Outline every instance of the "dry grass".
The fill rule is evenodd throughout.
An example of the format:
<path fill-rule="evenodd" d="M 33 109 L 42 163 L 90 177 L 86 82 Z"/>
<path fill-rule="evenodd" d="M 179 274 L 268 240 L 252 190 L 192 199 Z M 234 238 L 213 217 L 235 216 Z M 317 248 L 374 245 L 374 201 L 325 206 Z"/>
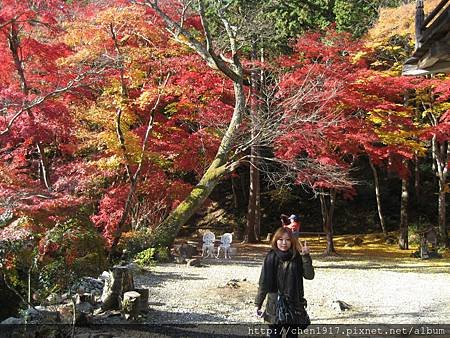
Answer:
<path fill-rule="evenodd" d="M 393 244 L 386 244 L 384 236 L 380 233 L 376 233 L 372 234 L 350 235 L 334 236 L 334 242 L 336 250 L 339 254 L 347 256 L 374 257 L 398 258 L 402 259 L 411 257 L 411 254 L 419 249 L 418 245 L 412 245 L 409 250 L 404 250 L 400 249 L 397 243 Z M 319 238 L 321 239 L 315 238 L 310 238 L 312 250 L 314 252 L 320 252 L 325 250 L 326 244 L 325 238 Z M 360 237 L 363 241 L 361 245 L 348 246 L 349 243 L 353 243 L 355 237 Z M 450 263 L 450 252 L 448 250 L 444 253 L 442 261 L 443 259 Z M 398 232 L 392 232 L 388 234 L 394 238 L 398 237 Z"/>
<path fill-rule="evenodd" d="M 404 265 L 413 266 L 417 264 L 436 267 L 450 267 L 450 254 L 449 250 L 443 253 L 443 258 L 437 259 L 423 260 L 411 257 L 411 254 L 418 250 L 418 246 L 413 244 L 409 250 L 401 250 L 397 243 L 393 244 L 386 244 L 382 233 L 375 233 L 371 234 L 349 235 L 338 235 L 334 236 L 334 245 L 338 256 L 332 256 L 339 260 L 366 261 L 390 262 L 399 265 Z M 313 235 L 299 237 L 303 244 L 305 239 L 312 253 L 318 258 L 322 257 L 326 247 L 326 238 L 323 236 Z M 250 258 L 256 256 L 264 254 L 268 249 L 268 241 L 258 244 L 234 244 L 238 247 L 239 254 Z M 363 240 L 362 244 L 349 246 L 353 243 L 356 236 Z M 392 232 L 388 234 L 394 238 L 398 238 L 398 233 Z"/>
<path fill-rule="evenodd" d="M 421 266 L 437 267 L 450 267 L 450 251 L 446 250 L 441 259 L 435 259 L 423 260 L 411 257 L 411 254 L 418 250 L 418 245 L 411 245 L 409 250 L 401 250 L 397 243 L 391 244 L 386 244 L 385 239 L 382 233 L 375 233 L 371 234 L 349 235 L 338 235 L 334 236 L 334 243 L 337 255 L 330 258 L 341 261 L 348 261 L 375 262 L 393 264 L 412 267 L 420 263 Z M 266 241 L 256 244 L 244 244 L 234 241 L 232 246 L 237 248 L 239 256 L 245 260 L 251 261 L 257 258 L 263 257 L 269 249 L 269 243 Z M 328 258 L 323 256 L 326 246 L 326 240 L 325 236 L 311 235 L 301 235 L 300 238 L 303 244 L 306 240 L 312 254 L 319 260 Z M 360 237 L 363 241 L 361 245 L 351 245 L 356 237 Z M 389 236 L 393 238 L 398 238 L 398 232 L 390 232 Z M 184 238 L 185 241 L 190 239 Z"/>

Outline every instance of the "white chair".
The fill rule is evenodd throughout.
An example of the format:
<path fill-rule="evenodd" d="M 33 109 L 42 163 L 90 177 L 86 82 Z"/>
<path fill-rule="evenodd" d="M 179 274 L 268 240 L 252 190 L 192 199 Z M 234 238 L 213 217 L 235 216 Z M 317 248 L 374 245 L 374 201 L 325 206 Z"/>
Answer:
<path fill-rule="evenodd" d="M 220 252 L 222 248 L 224 252 L 224 257 L 225 259 L 228 258 L 230 259 L 230 252 L 232 240 L 232 234 L 230 233 L 226 233 L 221 236 L 221 244 L 219 245 L 216 258 L 219 258 Z"/>
<path fill-rule="evenodd" d="M 213 256 L 214 249 L 215 237 L 214 233 L 207 231 L 203 236 L 202 256 L 203 257 L 205 257 Z"/>

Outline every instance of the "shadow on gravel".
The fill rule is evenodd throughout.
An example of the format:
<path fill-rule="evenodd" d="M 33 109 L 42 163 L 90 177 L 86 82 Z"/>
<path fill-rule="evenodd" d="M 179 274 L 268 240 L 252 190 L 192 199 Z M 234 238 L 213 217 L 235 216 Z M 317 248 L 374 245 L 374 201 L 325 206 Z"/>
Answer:
<path fill-rule="evenodd" d="M 145 283 L 145 287 L 150 287 L 157 286 L 164 282 L 169 281 L 179 280 L 181 273 L 173 272 L 158 272 L 146 271 L 148 272 L 143 272 L 135 275 L 136 280 L 137 284 Z M 198 275 L 187 275 L 184 273 L 182 278 L 185 280 L 197 280 L 199 281 L 204 280 L 207 278 L 201 277 L 196 276 Z"/>
<path fill-rule="evenodd" d="M 218 265 L 223 266 L 231 266 L 236 265 L 249 267 L 262 266 L 263 260 L 264 257 L 260 257 L 252 259 L 237 257 L 236 258 L 230 259 L 224 260 L 226 259 L 206 259 L 202 261 L 202 264 L 206 266 L 214 266 Z"/>
<path fill-rule="evenodd" d="M 176 312 L 162 311 L 152 308 L 151 308 L 146 316 L 143 320 L 145 323 L 152 324 L 170 323 L 176 325 L 186 323 L 211 323 L 224 322 L 225 320 L 223 316 L 218 316 L 214 314 L 196 313 L 195 310 L 188 312 Z"/>
<path fill-rule="evenodd" d="M 347 265 L 330 265 L 324 266 L 316 265 L 315 269 L 319 270 L 320 269 L 345 270 L 378 270 L 400 272 L 404 272 L 429 273 L 448 273 L 448 268 L 450 268 L 450 265 L 443 265 L 437 266 L 423 265 L 405 266 L 393 265 L 387 266 L 389 265 L 372 264 L 363 264 L 355 265 L 351 264 Z"/>
<path fill-rule="evenodd" d="M 382 322 L 386 322 L 386 318 L 392 318 L 392 322 L 396 323 L 395 322 L 395 317 L 401 317 L 402 319 L 409 318 L 411 323 L 419 323 L 422 316 L 422 319 L 425 312 L 428 318 L 434 314 L 441 316 L 443 315 L 443 308 L 448 304 L 444 301 L 432 306 L 425 306 L 421 308 L 416 311 L 409 311 L 411 312 L 403 311 L 404 312 L 399 311 L 395 313 L 395 316 L 394 318 L 392 312 L 388 313 L 383 313 L 382 309 L 377 308 L 378 312 L 376 311 L 360 311 L 354 310 L 339 314 L 339 315 L 327 317 L 317 317 L 313 318 L 313 324 L 323 321 L 332 321 L 340 322 L 344 319 L 356 319 L 360 318 L 364 319 L 371 318 L 374 324 Z"/>
<path fill-rule="evenodd" d="M 106 322 L 101 325 L 96 325 L 92 327 L 97 334 L 102 325 L 109 334 L 113 333 L 114 337 L 162 337 L 184 337 L 188 338 L 193 337 L 214 337 L 218 338 L 235 337 L 248 337 L 248 325 L 237 325 L 223 324 L 227 319 L 213 314 L 209 314 L 190 312 L 176 312 L 160 311 L 152 309 L 147 313 L 146 318 L 142 318 L 139 323 L 110 323 Z M 90 330 L 91 338 L 94 332 Z M 122 331 L 124 335 L 121 335 Z"/>
<path fill-rule="evenodd" d="M 346 315 L 340 315 L 325 317 L 317 317 L 313 319 L 313 324 L 318 323 L 322 321 L 329 321 L 342 322 L 342 320 L 349 319 L 355 320 L 360 318 L 364 319 L 371 318 L 374 324 L 382 322 L 386 322 L 386 318 L 392 318 L 391 324 L 396 322 L 392 313 L 383 313 L 367 311 L 362 312 L 350 312 Z M 401 319 L 409 318 L 411 323 L 417 323 L 418 319 L 423 315 L 423 311 L 422 310 L 415 312 L 398 312 L 394 315 L 403 318 Z M 356 320 L 354 323 L 358 323 Z"/>
<path fill-rule="evenodd" d="M 315 317 L 310 320 L 312 320 L 312 324 L 316 324 L 321 322 L 322 321 L 329 321 L 334 320 L 337 322 L 341 322 L 343 318 L 344 319 L 366 318 L 371 318 L 379 316 L 380 315 L 373 312 L 368 311 L 362 312 L 358 312 L 356 313 L 352 311 L 352 312 L 345 315 L 344 314 L 340 314 L 335 316 L 323 317 Z"/>
<path fill-rule="evenodd" d="M 199 337 L 230 338 L 248 337 L 248 326 L 243 325 L 211 324 L 170 324 L 166 323 L 156 324 L 136 324 L 132 323 L 120 324 L 111 324 L 97 324 L 86 327 L 73 327 L 69 325 L 49 325 L 45 324 L 39 325 L 3 325 L 0 337 L 16 338 L 17 337 L 63 337 L 86 338 L 136 338 L 147 337 L 158 338 L 181 337 L 190 338 Z"/>

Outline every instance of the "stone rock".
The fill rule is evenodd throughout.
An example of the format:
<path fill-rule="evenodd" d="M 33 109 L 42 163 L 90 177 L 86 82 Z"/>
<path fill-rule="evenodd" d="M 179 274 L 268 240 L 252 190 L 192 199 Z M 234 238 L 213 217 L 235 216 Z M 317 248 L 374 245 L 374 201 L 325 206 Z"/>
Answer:
<path fill-rule="evenodd" d="M 363 239 L 360 237 L 358 236 L 353 238 L 353 242 L 355 246 L 361 246 L 363 242 Z"/>
<path fill-rule="evenodd" d="M 61 322 L 64 324 L 72 324 L 73 322 L 73 306 L 70 302 L 69 304 L 63 304 L 57 307 L 57 309 L 60 314 Z"/>
<path fill-rule="evenodd" d="M 129 269 L 134 273 L 137 273 L 142 271 L 142 269 L 139 265 L 134 262 L 132 262 L 124 266 Z"/>
<path fill-rule="evenodd" d="M 83 302 L 75 305 L 75 318 L 73 312 L 73 304 L 64 304 L 58 307 L 57 309 L 59 313 L 61 318 L 61 322 L 65 324 L 72 324 L 75 319 L 75 325 L 80 326 L 84 326 L 90 324 L 91 320 L 91 316 L 93 311 L 93 308 L 91 304 L 87 302 Z"/>
<path fill-rule="evenodd" d="M 61 296 L 55 293 L 51 293 L 46 299 L 46 300 L 48 303 L 49 304 L 58 304 L 62 303 L 63 299 Z"/>
<path fill-rule="evenodd" d="M 21 318 L 10 317 L 0 322 L 0 324 L 9 325 L 17 325 L 24 324 L 24 320 L 25 319 Z"/>
<path fill-rule="evenodd" d="M 107 317 L 111 317 L 120 316 L 121 314 L 122 313 L 118 310 L 112 310 L 110 311 L 106 311 L 105 314 Z"/>
<path fill-rule="evenodd" d="M 239 281 L 235 279 L 231 279 L 233 280 L 228 281 L 225 286 L 229 288 L 231 288 L 236 289 L 240 287 L 239 282 Z"/>
<path fill-rule="evenodd" d="M 76 304 L 76 310 L 82 313 L 91 314 L 93 311 L 93 306 L 88 302 L 81 302 L 83 303 Z"/>
<path fill-rule="evenodd" d="M 133 320 L 138 318 L 140 311 L 140 298 L 141 296 L 139 292 L 133 291 L 127 291 L 129 292 L 125 292 L 123 296 L 123 300 L 121 304 L 121 308 L 124 315 L 125 319 L 131 319 Z"/>
<path fill-rule="evenodd" d="M 94 316 L 101 315 L 103 312 L 104 311 L 100 308 L 98 308 L 94 310 L 93 313 Z"/>
<path fill-rule="evenodd" d="M 186 264 L 186 260 L 185 257 L 181 256 L 175 256 L 175 262 L 178 264 Z"/>
<path fill-rule="evenodd" d="M 84 294 L 79 294 L 75 295 L 75 303 L 77 304 L 84 303 L 86 302 L 92 304 L 90 305 L 94 305 L 95 303 L 95 295 L 92 293 L 82 293 Z"/>
<path fill-rule="evenodd" d="M 196 255 L 197 255 L 197 249 L 195 246 L 185 243 L 183 243 L 178 249 L 179 256 L 184 257 L 189 259 Z"/>
<path fill-rule="evenodd" d="M 195 259 L 191 259 L 187 260 L 187 263 L 186 263 L 188 267 L 192 267 L 190 266 L 196 267 L 200 267 L 202 266 L 201 261 L 200 259 L 196 258 Z"/>
<path fill-rule="evenodd" d="M 386 244 L 390 245 L 395 244 L 397 243 L 397 239 L 393 237 L 387 237 L 385 241 L 385 245 Z"/>
<path fill-rule="evenodd" d="M 121 301 L 120 299 L 125 292 L 133 290 L 134 288 L 133 274 L 131 270 L 125 266 L 114 266 L 109 274 L 109 278 L 106 278 L 101 299 L 102 303 L 101 307 L 104 311 L 108 310 L 112 310 L 119 309 Z"/>
<path fill-rule="evenodd" d="M 103 271 L 101 275 L 97 278 L 100 280 L 103 280 L 104 281 L 110 278 L 110 275 L 108 271 Z"/>
<path fill-rule="evenodd" d="M 352 309 L 351 308 L 351 305 L 343 301 L 338 300 L 331 302 L 331 308 L 335 310 L 336 311 L 341 312 Z"/>
<path fill-rule="evenodd" d="M 142 312 L 148 311 L 149 290 L 150 289 L 144 288 L 136 288 L 134 291 L 138 292 L 140 295 L 140 300 L 139 311 Z"/>
<path fill-rule="evenodd" d="M 355 237 L 353 237 L 352 240 L 344 245 L 346 247 L 362 246 L 363 240 L 361 237 L 357 236 Z"/>
<path fill-rule="evenodd" d="M 24 316 L 27 320 L 28 322 L 41 324 L 42 323 L 56 323 L 60 322 L 60 315 L 58 311 L 51 311 L 42 306 L 36 306 L 35 308 L 31 308 L 26 310 Z"/>
<path fill-rule="evenodd" d="M 79 294 L 92 293 L 97 295 L 101 295 L 105 282 L 104 280 L 91 277 L 83 277 L 76 281 L 72 287 L 72 291 Z"/>
<path fill-rule="evenodd" d="M 76 338 L 110 338 L 117 337 L 116 335 L 104 332 L 100 333 L 87 333 L 77 334 L 73 337 Z"/>

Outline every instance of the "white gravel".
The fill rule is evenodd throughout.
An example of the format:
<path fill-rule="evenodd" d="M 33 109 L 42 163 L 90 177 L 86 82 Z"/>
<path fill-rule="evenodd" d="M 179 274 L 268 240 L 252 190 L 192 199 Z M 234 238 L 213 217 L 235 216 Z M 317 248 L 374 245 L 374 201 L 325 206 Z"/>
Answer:
<path fill-rule="evenodd" d="M 313 263 L 316 273 L 315 280 L 304 282 L 305 294 L 309 304 L 308 311 L 314 324 L 359 324 L 382 323 L 398 324 L 445 323 L 450 317 L 450 283 L 449 264 L 434 264 L 439 260 L 434 261 L 381 259 L 366 260 L 362 259 L 354 260 L 337 257 L 328 258 L 313 256 Z M 143 273 L 135 276 L 135 281 L 138 286 L 150 288 L 150 311 L 144 321 L 148 323 L 262 323 L 254 315 L 253 301 L 255 296 L 263 257 L 251 258 L 237 256 L 230 260 L 207 259 L 203 261 L 204 267 L 189 267 L 172 263 L 152 267 L 150 272 Z M 336 299 L 351 304 L 351 309 L 341 312 L 331 305 Z M 239 281 L 234 286 L 226 285 L 231 279 Z"/>

